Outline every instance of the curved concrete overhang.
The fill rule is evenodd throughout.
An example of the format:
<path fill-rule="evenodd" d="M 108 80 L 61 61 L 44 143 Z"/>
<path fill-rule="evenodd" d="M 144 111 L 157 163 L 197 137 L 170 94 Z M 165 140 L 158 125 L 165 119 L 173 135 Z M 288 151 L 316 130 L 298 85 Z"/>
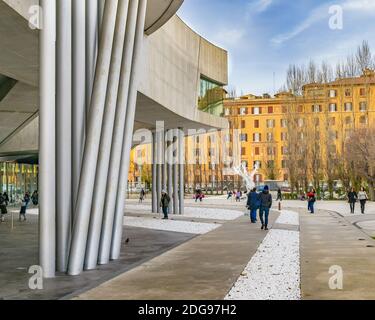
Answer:
<path fill-rule="evenodd" d="M 145 36 L 144 47 L 144 62 L 142 76 L 137 105 L 136 122 L 145 124 L 146 127 L 155 126 L 156 121 L 166 119 L 166 128 L 173 127 L 216 129 L 227 129 L 229 125 L 226 119 L 208 114 L 198 110 L 198 100 L 201 77 L 208 78 L 221 85 L 228 85 L 228 57 L 227 51 L 214 45 L 196 33 L 177 16 L 173 16 L 162 28 L 150 36 Z"/>
<path fill-rule="evenodd" d="M 148 2 L 146 17 L 145 34 L 150 35 L 160 28 L 171 18 L 172 18 L 181 6 L 185 0 L 152 0 Z"/>

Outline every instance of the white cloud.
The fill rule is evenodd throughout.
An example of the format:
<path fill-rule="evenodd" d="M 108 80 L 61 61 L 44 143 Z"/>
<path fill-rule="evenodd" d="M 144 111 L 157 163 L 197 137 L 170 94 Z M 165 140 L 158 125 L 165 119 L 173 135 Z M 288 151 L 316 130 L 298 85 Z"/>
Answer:
<path fill-rule="evenodd" d="M 272 4 L 273 0 L 258 0 L 253 4 L 253 8 L 258 12 L 263 12 L 267 10 Z"/>
<path fill-rule="evenodd" d="M 234 29 L 224 28 L 214 35 L 213 40 L 217 43 L 222 47 L 226 48 L 231 47 L 238 45 L 245 35 L 245 30 L 243 29 Z"/>

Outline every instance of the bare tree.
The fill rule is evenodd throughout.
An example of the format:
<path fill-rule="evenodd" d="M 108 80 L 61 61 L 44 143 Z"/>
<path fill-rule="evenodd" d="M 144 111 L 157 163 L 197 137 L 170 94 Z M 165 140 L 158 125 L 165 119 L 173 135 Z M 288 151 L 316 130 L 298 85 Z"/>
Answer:
<path fill-rule="evenodd" d="M 355 130 L 349 138 L 345 150 L 345 158 L 348 164 L 351 168 L 356 176 L 362 177 L 368 183 L 370 191 L 370 196 L 372 201 L 375 201 L 374 187 L 375 185 L 375 128 L 363 128 Z"/>
<path fill-rule="evenodd" d="M 373 60 L 370 47 L 367 41 L 363 41 L 361 45 L 358 47 L 356 55 L 357 64 L 361 71 L 364 71 L 365 69 L 372 68 L 373 66 Z"/>

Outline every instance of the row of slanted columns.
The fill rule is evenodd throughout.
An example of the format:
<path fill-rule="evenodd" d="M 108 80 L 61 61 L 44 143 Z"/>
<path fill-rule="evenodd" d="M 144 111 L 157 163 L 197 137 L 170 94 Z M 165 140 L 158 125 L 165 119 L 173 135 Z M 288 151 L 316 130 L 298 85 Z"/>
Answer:
<path fill-rule="evenodd" d="M 40 39 L 40 190 L 40 262 L 45 278 L 53 277 L 56 271 L 67 272 L 71 275 L 78 275 L 84 270 L 90 270 L 120 257 L 124 208 L 135 115 L 139 70 L 144 33 L 147 0 L 41 0 L 42 13 Z"/>
<path fill-rule="evenodd" d="M 184 132 L 182 128 L 174 130 L 170 130 L 166 132 L 163 130 L 157 130 L 153 135 L 153 147 L 152 176 L 152 213 L 161 213 L 162 209 L 160 206 L 161 195 L 163 190 L 167 192 L 171 199 L 169 212 L 173 214 L 184 214 L 184 199 L 185 193 L 184 170 L 185 166 L 184 165 L 185 156 L 184 152 L 185 148 Z"/>

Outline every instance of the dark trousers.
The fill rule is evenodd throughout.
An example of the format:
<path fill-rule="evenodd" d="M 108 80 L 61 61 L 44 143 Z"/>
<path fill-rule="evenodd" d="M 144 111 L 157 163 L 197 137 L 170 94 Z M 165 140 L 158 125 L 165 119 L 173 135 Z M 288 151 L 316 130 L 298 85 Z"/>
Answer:
<path fill-rule="evenodd" d="M 270 208 L 266 207 L 261 207 L 260 210 L 260 218 L 262 225 L 266 226 L 267 228 L 269 219 Z"/>
<path fill-rule="evenodd" d="M 365 212 L 366 200 L 360 200 L 361 207 L 361 211 L 363 215 Z"/>
<path fill-rule="evenodd" d="M 313 215 L 314 213 L 314 202 L 313 201 L 309 201 L 308 204 L 308 209 Z"/>
<path fill-rule="evenodd" d="M 252 209 L 251 211 L 250 209 L 250 214 L 251 222 L 255 223 L 257 220 L 257 209 Z"/>
<path fill-rule="evenodd" d="M 350 207 L 351 213 L 355 213 L 355 202 L 350 202 Z"/>
<path fill-rule="evenodd" d="M 169 208 L 167 207 L 163 207 L 162 209 L 164 216 L 164 218 L 168 218 L 168 214 Z"/>

